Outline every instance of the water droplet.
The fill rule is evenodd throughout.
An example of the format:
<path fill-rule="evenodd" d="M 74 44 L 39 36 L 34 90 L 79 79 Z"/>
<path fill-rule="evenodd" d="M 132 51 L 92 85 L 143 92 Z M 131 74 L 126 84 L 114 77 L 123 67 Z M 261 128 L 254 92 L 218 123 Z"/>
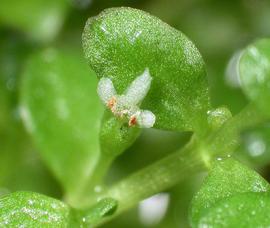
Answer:
<path fill-rule="evenodd" d="M 102 31 L 106 34 L 110 34 L 107 30 L 106 25 L 102 24 L 100 27 Z"/>
<path fill-rule="evenodd" d="M 214 129 L 217 129 L 223 125 L 226 121 L 232 117 L 232 115 L 230 111 L 225 107 L 219 107 L 219 108 L 212 110 L 210 110 L 207 112 L 208 116 L 208 122 L 210 126 Z"/>
<path fill-rule="evenodd" d="M 132 36 L 130 40 L 132 42 L 130 43 L 135 43 L 135 42 L 137 39 L 142 33 L 142 31 L 136 31 L 133 36 Z"/>

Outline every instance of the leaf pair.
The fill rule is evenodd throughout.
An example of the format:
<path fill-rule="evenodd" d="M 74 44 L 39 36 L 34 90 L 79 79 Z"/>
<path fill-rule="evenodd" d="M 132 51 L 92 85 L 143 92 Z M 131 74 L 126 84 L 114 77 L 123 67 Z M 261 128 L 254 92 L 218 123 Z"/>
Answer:
<path fill-rule="evenodd" d="M 148 14 L 138 10 L 127 8 L 108 9 L 96 17 L 89 19 L 83 34 L 83 43 L 85 54 L 91 66 L 100 78 L 108 78 L 100 80 L 98 92 L 104 103 L 109 106 L 113 113 L 128 119 L 129 125 L 137 125 L 143 127 L 149 127 L 153 125 L 157 128 L 175 130 L 187 130 L 201 132 L 205 131 L 207 124 L 207 111 L 209 107 L 209 97 L 204 63 L 199 52 L 189 39 L 180 32 L 170 27 L 158 19 Z M 104 166 L 100 172 L 103 173 L 112 160 L 134 142 L 140 131 L 136 128 L 131 127 L 106 112 L 100 125 L 101 115 L 103 111 L 96 93 L 97 82 L 93 73 L 84 65 L 80 55 L 71 51 L 47 49 L 34 55 L 30 58 L 23 74 L 21 112 L 25 123 L 44 159 L 64 187 L 69 199 L 78 196 L 89 183 L 97 166 Z M 136 79 L 144 70 L 144 74 Z"/>
<path fill-rule="evenodd" d="M 242 165 L 238 162 L 232 159 L 229 159 L 221 161 L 217 161 L 207 177 L 198 193 L 195 196 L 192 202 L 191 214 L 190 218 L 191 218 L 192 227 L 258 227 L 260 226 L 265 227 L 270 225 L 270 218 L 269 214 L 270 202 L 270 197 L 269 193 L 270 189 L 270 185 L 261 177 L 257 173 Z"/>

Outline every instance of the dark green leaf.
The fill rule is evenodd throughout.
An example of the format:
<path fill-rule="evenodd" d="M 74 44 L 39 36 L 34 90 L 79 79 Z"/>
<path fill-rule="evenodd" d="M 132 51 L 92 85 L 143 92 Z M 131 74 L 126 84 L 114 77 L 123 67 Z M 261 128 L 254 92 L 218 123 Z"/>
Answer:
<path fill-rule="evenodd" d="M 240 76 L 242 87 L 244 91 L 248 98 L 255 102 L 265 114 L 269 116 L 270 110 L 269 99 L 270 101 L 270 39 L 262 39 L 257 41 L 249 46 L 244 50 L 240 60 Z"/>
<path fill-rule="evenodd" d="M 192 130 L 203 131 L 207 122 L 207 118 L 206 114 L 209 107 L 209 103 L 208 90 L 204 63 L 200 54 L 191 41 L 179 31 L 169 26 L 157 18 L 137 9 L 125 8 L 112 8 L 104 11 L 96 17 L 90 18 L 87 23 L 83 35 L 83 46 L 88 62 L 99 78 L 104 77 L 109 77 L 112 81 L 116 89 L 118 94 L 122 94 L 136 77 L 143 73 L 146 68 L 148 68 L 153 79 L 149 93 L 142 103 L 142 108 L 153 112 L 157 118 L 154 127 L 163 129 L 180 130 Z"/>
<path fill-rule="evenodd" d="M 234 195 L 238 193 L 251 192 L 266 192 L 270 190 L 269 184 L 258 174 L 254 171 L 244 166 L 240 163 L 232 159 L 227 159 L 225 160 L 217 161 L 207 177 L 198 193 L 195 196 L 192 202 L 191 215 L 191 219 L 192 223 L 195 227 L 204 212 L 214 204 L 223 198 L 228 197 Z"/>
<path fill-rule="evenodd" d="M 100 121 L 102 114 L 102 108 L 96 93 L 96 80 L 95 76 L 77 53 L 78 52 L 63 51 L 52 49 L 47 49 L 32 56 L 27 63 L 23 76 L 21 103 L 21 112 L 26 126 L 33 138 L 43 157 L 48 165 L 64 187 L 69 197 L 76 195 L 84 186 L 91 176 L 99 155 L 99 142 L 98 138 Z"/>

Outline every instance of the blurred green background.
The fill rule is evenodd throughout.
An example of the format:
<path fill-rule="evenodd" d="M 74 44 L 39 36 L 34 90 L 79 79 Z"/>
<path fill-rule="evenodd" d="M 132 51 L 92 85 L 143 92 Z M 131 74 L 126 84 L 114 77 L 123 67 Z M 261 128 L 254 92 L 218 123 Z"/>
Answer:
<path fill-rule="evenodd" d="M 0 195 L 19 190 L 29 190 L 38 192 L 58 198 L 62 198 L 62 190 L 60 186 L 43 162 L 29 135 L 22 123 L 19 110 L 19 101 L 21 74 L 28 57 L 31 53 L 46 47 L 56 47 L 65 46 L 75 50 L 79 50 L 81 54 L 81 61 L 85 61 L 81 49 L 81 36 L 86 20 L 106 8 L 120 6 L 128 6 L 144 10 L 156 16 L 184 33 L 195 43 L 206 61 L 212 102 L 214 107 L 227 106 L 234 114 L 241 110 L 247 102 L 239 87 L 236 65 L 239 52 L 248 44 L 258 38 L 270 36 L 270 0 L 229 0 L 225 1 L 213 0 L 45 0 L 1 0 L 0 7 Z M 190 200 L 202 181 L 203 174 L 185 181 L 164 193 L 141 203 L 138 207 L 124 214 L 103 227 L 188 227 L 188 212 Z M 107 180 L 108 184 L 116 181 L 175 150 L 185 144 L 190 137 L 190 133 L 176 133 L 154 130 L 146 130 L 129 150 L 119 157 L 111 168 Z M 270 130 L 269 125 L 264 125 L 243 133 L 242 145 L 238 150 L 236 156 L 244 162 L 259 170 L 263 176 L 269 179 L 268 172 L 270 157 Z"/>

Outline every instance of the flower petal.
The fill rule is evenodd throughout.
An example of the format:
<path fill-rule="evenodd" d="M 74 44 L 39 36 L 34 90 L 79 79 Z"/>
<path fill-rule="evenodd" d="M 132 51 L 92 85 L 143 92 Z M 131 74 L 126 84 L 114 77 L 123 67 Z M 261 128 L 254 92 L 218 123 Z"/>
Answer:
<path fill-rule="evenodd" d="M 116 91 L 112 82 L 109 78 L 103 78 L 105 77 L 101 78 L 98 84 L 97 91 L 98 94 L 100 98 L 105 105 L 107 105 L 107 104 L 112 97 L 116 95 Z"/>
<path fill-rule="evenodd" d="M 139 127 L 144 128 L 149 128 L 153 127 L 154 124 L 156 119 L 155 115 L 150 111 L 146 110 L 142 110 L 144 111 L 140 111 L 138 117 L 137 115 L 137 120 Z"/>
<path fill-rule="evenodd" d="M 147 94 L 149 90 L 151 85 L 152 78 L 150 75 L 149 70 L 150 69 L 146 68 L 142 75 L 138 76 L 131 84 L 127 89 L 125 93 L 126 101 L 127 99 L 128 104 L 133 105 L 137 105 L 144 99 Z"/>

